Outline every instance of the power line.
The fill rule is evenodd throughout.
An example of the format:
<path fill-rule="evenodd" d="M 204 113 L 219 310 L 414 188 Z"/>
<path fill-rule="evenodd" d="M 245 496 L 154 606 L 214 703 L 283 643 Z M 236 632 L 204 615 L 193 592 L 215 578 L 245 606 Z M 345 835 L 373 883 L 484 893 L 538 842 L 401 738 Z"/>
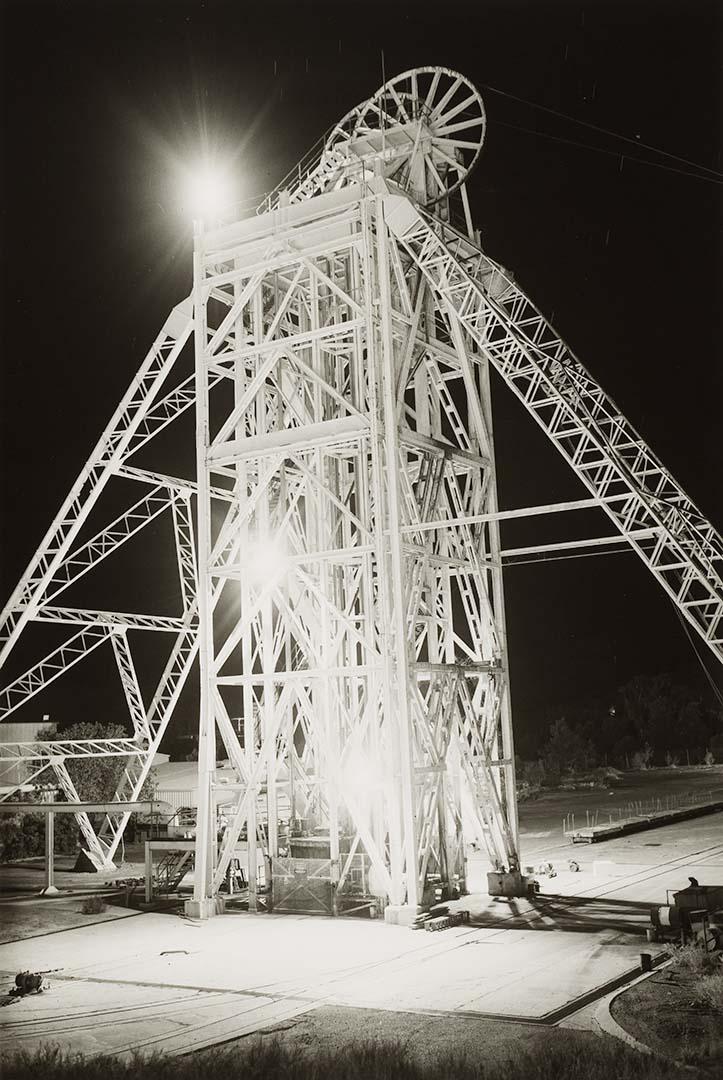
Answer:
<path fill-rule="evenodd" d="M 567 554 L 543 555 L 532 558 L 528 558 L 521 556 L 515 558 L 505 559 L 503 563 L 504 567 L 511 566 L 576 559 L 633 552 L 633 549 L 621 538 L 618 542 L 615 537 L 615 542 L 625 543 L 626 547 L 606 549 L 597 549 L 594 551 L 585 552 L 578 554 Z"/>
<path fill-rule="evenodd" d="M 675 607 L 676 614 L 684 630 L 707 679 L 719 703 L 723 706 L 723 696 L 719 690 L 713 678 L 710 674 L 698 649 L 694 640 L 691 635 L 686 621 L 682 616 L 678 608 Z"/>
<path fill-rule="evenodd" d="M 527 565 L 538 563 L 585 558 L 596 556 L 618 554 L 632 552 L 631 547 L 627 546 L 623 548 L 615 548 L 606 550 L 573 554 L 542 555 L 535 558 L 521 558 L 505 560 L 504 566 Z M 695 641 L 691 634 L 687 623 L 676 606 L 674 610 L 685 632 L 691 646 L 709 683 L 718 702 L 723 706 L 723 697 L 700 654 Z"/>
<path fill-rule="evenodd" d="M 522 98 L 486 84 L 481 84 L 483 88 L 499 95 L 529 106 L 546 112 L 568 121 L 591 129 L 626 142 L 638 147 L 642 147 L 683 164 L 686 164 L 723 180 L 723 173 L 679 156 L 670 153 L 652 145 L 583 120 L 568 115 L 559 111 Z"/>
<path fill-rule="evenodd" d="M 659 162 L 650 161 L 643 158 L 622 154 L 618 151 L 606 149 L 563 137 L 498 120 L 493 120 L 489 123 L 509 128 L 550 140 L 610 156 L 638 164 L 657 168 L 707 182 L 713 183 L 719 186 L 723 185 L 723 178 L 719 180 L 686 170 L 679 169 Z"/>

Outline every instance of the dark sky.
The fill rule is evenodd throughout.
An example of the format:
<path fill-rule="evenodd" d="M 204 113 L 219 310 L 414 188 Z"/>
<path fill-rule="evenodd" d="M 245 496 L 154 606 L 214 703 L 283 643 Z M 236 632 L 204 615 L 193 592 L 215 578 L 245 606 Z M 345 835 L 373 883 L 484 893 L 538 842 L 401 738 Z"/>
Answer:
<path fill-rule="evenodd" d="M 490 122 L 484 151 L 469 186 L 472 211 L 488 251 L 511 271 L 711 520 L 723 521 L 721 459 L 720 186 L 672 170 L 691 167 L 506 98 L 489 86 L 721 171 L 720 44 L 717 4 L 696 2 L 554 3 L 543 0 L 357 3 L 137 2 L 5 2 L 3 17 L 3 129 L 2 594 L 7 596 L 168 313 L 190 288 L 190 228 L 177 199 L 178 163 L 196 156 L 204 144 L 233 157 L 241 196 L 270 189 L 331 124 L 380 86 L 382 49 L 387 77 L 414 66 L 440 64 L 463 72 L 482 90 Z M 553 705 L 581 695 L 608 697 L 630 675 L 690 667 L 703 678 L 673 608 L 636 557 L 626 554 L 509 568 L 506 586 L 515 707 L 521 732 L 533 730 Z M 496 384 L 494 400 L 501 506 L 513 507 L 583 494 L 508 391 Z M 116 716 L 120 702 L 104 686 L 114 673 L 100 661 L 77 690 L 50 689 L 16 718 Z M 597 519 L 577 525 L 569 519 L 506 529 L 503 540 L 514 545 L 604 532 Z M 103 596 L 85 602 L 108 607 Z"/>

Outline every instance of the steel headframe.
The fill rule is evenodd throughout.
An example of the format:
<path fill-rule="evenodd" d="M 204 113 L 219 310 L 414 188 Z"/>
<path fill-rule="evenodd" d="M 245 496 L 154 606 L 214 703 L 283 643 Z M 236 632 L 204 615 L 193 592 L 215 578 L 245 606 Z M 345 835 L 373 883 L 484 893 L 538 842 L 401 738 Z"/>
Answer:
<path fill-rule="evenodd" d="M 352 911 L 386 904 L 418 906 L 444 891 L 465 889 L 465 843 L 481 845 L 494 869 L 516 872 L 519 862 L 502 572 L 508 553 L 500 549 L 498 522 L 504 517 L 598 507 L 671 597 L 681 615 L 719 659 L 723 651 L 722 539 L 506 271 L 481 252 L 464 184 L 483 144 L 486 114 L 478 93 L 464 77 L 443 68 L 419 68 L 396 77 L 347 115 L 251 218 L 196 229 L 193 295 L 174 309 L 4 610 L 0 624 L 0 660 L 4 661 L 32 621 L 69 627 L 69 637 L 0 691 L 0 718 L 8 716 L 100 646 L 111 646 L 130 717 L 128 738 L 3 744 L 0 762 L 36 780 L 50 769 L 68 801 L 75 802 L 87 852 L 99 868 L 111 863 L 196 656 L 200 657 L 199 794 L 194 912 L 208 914 L 240 842 L 247 842 L 251 909 L 263 875 L 276 910 Z M 587 499 L 500 513 L 497 504 L 489 377 L 492 365 L 587 487 Z M 57 597 L 167 512 L 172 525 L 179 582 L 178 614 L 136 614 L 56 605 Z M 132 456 L 196 406 L 197 479 L 187 480 L 136 466 Z M 119 808 L 94 829 L 66 764 L 90 756 L 114 756 L 126 761 L 115 796 Z M 128 640 L 139 632 L 171 635 L 165 665 L 150 693 L 141 688 Z M 91 528 L 107 484 L 140 483 L 145 494 L 107 525 Z M 219 737 L 237 776 L 225 831 L 218 844 L 216 756 Z M 182 368 L 192 340 L 195 372 Z M 608 536 L 578 543 L 609 546 Z"/>

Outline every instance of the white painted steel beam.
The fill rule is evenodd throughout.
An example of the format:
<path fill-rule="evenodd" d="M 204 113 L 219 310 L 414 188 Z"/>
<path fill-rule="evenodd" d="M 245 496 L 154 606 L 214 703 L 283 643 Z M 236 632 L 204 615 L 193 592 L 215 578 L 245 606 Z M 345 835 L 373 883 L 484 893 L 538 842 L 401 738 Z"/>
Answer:
<path fill-rule="evenodd" d="M 132 438 L 167 377 L 191 332 L 191 322 L 187 305 L 181 304 L 173 309 L 136 376 L 64 503 L 0 617 L 0 664 L 4 661 L 26 622 L 34 606 L 42 597 L 57 568 L 70 548 L 81 527 L 129 445 Z"/>
<path fill-rule="evenodd" d="M 438 296 L 483 356 L 487 357 L 594 497 L 598 498 L 612 522 L 645 563 L 687 621 L 719 659 L 723 659 L 720 637 L 723 624 L 723 540 L 613 403 L 506 272 L 480 252 L 476 275 L 470 275 L 455 253 L 461 238 L 429 217 L 408 199 L 396 194 L 387 196 L 392 230 Z M 656 529 L 657 544 L 643 546 L 635 536 L 640 529 Z"/>
<path fill-rule="evenodd" d="M 43 659 L 0 691 L 0 720 L 4 719 L 55 680 L 105 642 L 108 638 L 109 628 L 104 626 L 83 629 L 50 653 Z"/>
<path fill-rule="evenodd" d="M 0 742 L 0 761 L 23 761 L 97 757 L 133 756 L 139 754 L 139 746 L 136 738 L 118 738 L 112 739 L 68 740 L 58 739 L 46 741 Z"/>

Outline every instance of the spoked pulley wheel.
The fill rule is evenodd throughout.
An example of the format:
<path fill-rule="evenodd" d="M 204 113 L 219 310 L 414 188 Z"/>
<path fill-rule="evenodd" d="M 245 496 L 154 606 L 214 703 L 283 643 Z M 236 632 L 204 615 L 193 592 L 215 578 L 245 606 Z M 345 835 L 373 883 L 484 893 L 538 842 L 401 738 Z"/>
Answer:
<path fill-rule="evenodd" d="M 341 142 L 363 147 L 366 139 L 375 150 L 381 145 L 390 161 L 390 169 L 387 174 L 416 196 L 425 205 L 430 206 L 445 198 L 462 184 L 477 161 L 485 136 L 486 116 L 481 96 L 468 79 L 449 69 L 438 67 L 421 67 L 402 73 L 389 80 L 368 100 L 352 109 L 332 130 L 327 140 L 324 153 L 332 153 Z"/>

